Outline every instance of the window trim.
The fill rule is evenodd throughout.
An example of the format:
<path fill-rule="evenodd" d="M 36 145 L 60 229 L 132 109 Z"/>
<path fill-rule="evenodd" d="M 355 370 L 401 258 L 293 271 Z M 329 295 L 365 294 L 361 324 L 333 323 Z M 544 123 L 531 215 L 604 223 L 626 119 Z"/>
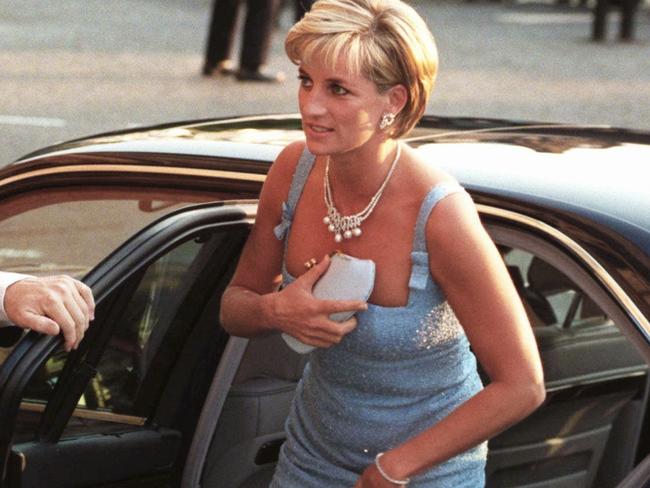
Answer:
<path fill-rule="evenodd" d="M 67 175 L 71 173 L 89 173 L 98 174 L 102 172 L 117 173 L 121 176 L 126 173 L 139 174 L 147 174 L 202 177 L 214 179 L 222 179 L 263 183 L 266 175 L 233 171 L 178 167 L 169 167 L 137 165 L 103 164 L 85 165 L 67 165 L 34 170 L 20 174 L 6 177 L 0 181 L 0 188 L 14 183 L 41 177 L 55 175 Z"/>
<path fill-rule="evenodd" d="M 117 414 L 106 411 L 93 410 L 77 407 L 73 412 L 71 417 L 74 417 L 92 420 L 137 426 L 144 426 L 147 419 L 143 417 L 121 414 Z M 32 412 L 43 413 L 47 404 L 28 401 L 22 401 L 20 404 L 20 410 Z"/>

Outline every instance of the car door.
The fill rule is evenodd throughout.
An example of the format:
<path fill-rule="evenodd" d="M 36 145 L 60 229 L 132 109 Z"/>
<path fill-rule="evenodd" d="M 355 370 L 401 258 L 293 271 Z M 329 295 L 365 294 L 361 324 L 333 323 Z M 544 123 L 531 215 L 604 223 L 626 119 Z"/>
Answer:
<path fill-rule="evenodd" d="M 202 404 L 228 338 L 218 323 L 220 295 L 230 279 L 251 224 L 254 205 L 250 203 L 215 203 L 200 205 L 176 211 L 150 225 L 130 239 L 93 269 L 84 280 L 92 287 L 97 302 L 96 317 L 79 349 L 68 354 L 62 350 L 60 337 L 46 337 L 30 332 L 15 347 L 0 369 L 0 444 L 4 485 L 10 487 L 138 486 L 161 487 L 177 485 Z"/>
<path fill-rule="evenodd" d="M 609 488 L 617 485 L 645 453 L 641 447 L 643 426 L 646 421 L 650 388 L 647 361 L 647 345 L 635 329 L 634 318 L 625 304 L 624 293 L 598 273 L 598 265 L 584 250 L 558 231 L 539 222 L 513 213 L 486 210 L 483 219 L 498 247 L 528 313 L 543 364 L 547 394 L 545 403 L 530 416 L 494 438 L 490 440 L 487 470 L 487 487 L 586 488 Z"/>

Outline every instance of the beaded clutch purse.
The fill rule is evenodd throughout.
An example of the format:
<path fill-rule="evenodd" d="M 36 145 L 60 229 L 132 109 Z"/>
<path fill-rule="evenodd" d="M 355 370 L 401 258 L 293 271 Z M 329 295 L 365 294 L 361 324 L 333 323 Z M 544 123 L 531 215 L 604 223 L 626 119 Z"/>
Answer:
<path fill-rule="evenodd" d="M 316 298 L 330 300 L 356 300 L 367 301 L 373 290 L 375 279 L 375 263 L 371 260 L 358 259 L 342 253 L 337 253 L 332 258 L 328 269 L 315 285 L 313 289 L 313 294 Z M 307 353 L 314 349 L 314 346 L 307 345 L 286 334 L 282 334 L 283 340 L 295 351 L 301 354 Z M 333 313 L 329 318 L 338 322 L 342 322 L 352 317 L 355 311 Z"/>

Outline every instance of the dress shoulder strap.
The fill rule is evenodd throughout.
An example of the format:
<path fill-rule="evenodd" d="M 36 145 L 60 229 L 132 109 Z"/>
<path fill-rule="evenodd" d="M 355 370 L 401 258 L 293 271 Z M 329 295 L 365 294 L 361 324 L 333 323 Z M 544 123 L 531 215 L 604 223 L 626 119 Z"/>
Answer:
<path fill-rule="evenodd" d="M 465 191 L 462 186 L 455 182 L 442 182 L 433 187 L 426 196 L 420 208 L 416 224 L 413 248 L 414 251 L 426 251 L 426 239 L 425 230 L 426 224 L 432 211 L 439 202 L 449 195 L 459 192 Z"/>
<path fill-rule="evenodd" d="M 439 202 L 449 195 L 460 192 L 465 191 L 462 186 L 455 182 L 442 182 L 433 187 L 425 197 L 420 208 L 416 223 L 413 246 L 412 257 L 412 271 L 409 283 L 409 286 L 414 289 L 425 289 L 429 274 L 428 256 L 426 242 L 426 224 L 432 211 Z"/>
<path fill-rule="evenodd" d="M 282 216 L 280 224 L 274 228 L 274 233 L 278 240 L 282 240 L 285 236 L 292 223 L 295 210 L 315 160 L 315 156 L 305 147 L 296 166 L 286 201 L 282 205 Z"/>

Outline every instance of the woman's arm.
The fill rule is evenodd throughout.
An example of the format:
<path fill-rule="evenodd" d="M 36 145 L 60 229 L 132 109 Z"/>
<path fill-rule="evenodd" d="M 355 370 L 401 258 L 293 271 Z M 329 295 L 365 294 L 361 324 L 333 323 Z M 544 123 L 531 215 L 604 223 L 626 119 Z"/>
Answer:
<path fill-rule="evenodd" d="M 385 453 L 381 460 L 382 469 L 396 480 L 412 476 L 446 460 L 490 438 L 528 415 L 543 402 L 545 395 L 542 368 L 534 336 L 521 301 L 498 251 L 480 222 L 475 206 L 467 194 L 460 193 L 448 196 L 434 208 L 426 229 L 430 268 L 433 277 L 440 284 L 465 331 L 475 354 L 491 381 L 484 389 L 461 405 L 442 421 L 403 444 Z M 376 480 L 376 484 L 360 482 L 359 486 L 383 486 L 375 466 L 370 466 L 363 479 Z"/>
<path fill-rule="evenodd" d="M 327 257 L 288 286 L 279 291 L 284 243 L 276 238 L 273 231 L 275 226 L 280 223 L 282 204 L 286 199 L 296 165 L 305 143 L 295 143 L 288 146 L 280 154 L 270 170 L 262 190 L 255 224 L 245 245 L 233 278 L 222 296 L 220 321 L 223 327 L 231 334 L 248 337 L 265 334 L 275 330 L 285 332 L 304 343 L 320 347 L 327 347 L 339 342 L 341 338 L 356 326 L 355 318 L 341 323 L 330 321 L 329 314 L 346 310 L 361 310 L 366 308 L 365 303 L 356 301 L 340 301 L 318 300 L 311 295 L 313 286 L 330 264 Z"/>

